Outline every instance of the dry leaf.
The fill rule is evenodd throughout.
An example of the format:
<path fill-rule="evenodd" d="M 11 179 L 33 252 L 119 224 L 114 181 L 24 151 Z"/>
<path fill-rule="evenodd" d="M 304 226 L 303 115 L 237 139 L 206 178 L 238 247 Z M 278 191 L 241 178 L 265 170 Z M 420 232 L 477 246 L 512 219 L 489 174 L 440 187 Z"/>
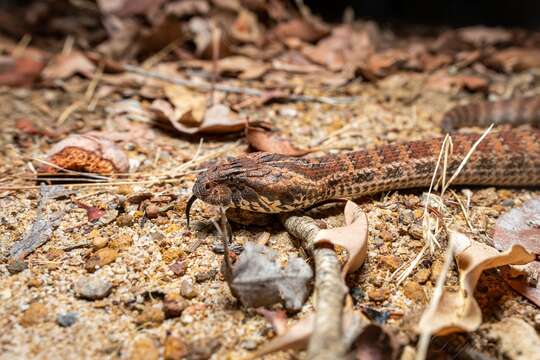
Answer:
<path fill-rule="evenodd" d="M 236 40 L 243 42 L 256 44 L 261 45 L 263 40 L 263 36 L 256 16 L 252 12 L 242 9 L 234 22 L 230 31 L 231 36 Z"/>
<path fill-rule="evenodd" d="M 481 26 L 472 26 L 459 29 L 457 31 L 458 36 L 464 41 L 473 45 L 477 47 L 488 45 L 494 45 L 504 43 L 508 43 L 512 38 L 511 32 L 505 29 L 501 28 L 497 28 Z"/>
<path fill-rule="evenodd" d="M 529 286 L 528 282 L 524 279 L 512 279 L 507 276 L 503 277 L 510 287 L 529 300 L 537 306 L 540 307 L 540 289 L 530 286 Z"/>
<path fill-rule="evenodd" d="M 460 291 L 453 293 L 444 291 L 436 310 L 433 314 L 424 313 L 420 321 L 419 328 L 425 330 L 429 328 L 429 332 L 441 336 L 456 332 L 468 332 L 476 330 L 480 326 L 482 319 L 481 310 L 473 296 L 479 277 L 484 270 L 505 265 L 516 264 L 527 264 L 536 258 L 521 245 L 514 245 L 506 251 L 501 253 L 489 246 L 470 239 L 467 235 L 453 231 L 449 235 L 455 250 L 455 256 L 460 276 Z"/>
<path fill-rule="evenodd" d="M 45 68 L 42 73 L 42 78 L 49 80 L 66 79 L 76 74 L 81 74 L 89 78 L 91 78 L 95 71 L 95 65 L 82 53 L 78 51 L 73 51 L 67 54 L 60 53 L 52 58 Z"/>
<path fill-rule="evenodd" d="M 472 91 L 483 91 L 487 89 L 488 81 L 483 77 L 468 75 L 449 75 L 446 71 L 442 70 L 433 74 L 427 79 L 426 86 L 429 89 L 445 93 L 451 93 L 466 89 Z"/>
<path fill-rule="evenodd" d="M 342 269 L 343 276 L 358 269 L 363 263 L 367 255 L 367 243 L 368 227 L 367 218 L 364 212 L 353 201 L 347 201 L 344 212 L 345 220 L 345 226 L 331 229 L 324 229 L 318 232 L 314 240 L 314 244 L 327 243 L 344 247 L 348 252 L 348 258 Z"/>
<path fill-rule="evenodd" d="M 305 150 L 297 148 L 290 140 L 280 137 L 278 132 L 273 129 L 271 124 L 264 122 L 251 122 L 246 125 L 245 131 L 246 139 L 250 146 L 259 151 L 261 151 L 292 156 L 302 156 L 314 151 L 317 149 L 305 149 Z"/>
<path fill-rule="evenodd" d="M 498 218 L 495 227 L 493 239 L 495 247 L 499 250 L 504 250 L 515 244 L 519 244 L 526 248 L 530 252 L 540 255 L 540 198 L 534 198 L 524 203 L 522 207 L 512 209 Z"/>
<path fill-rule="evenodd" d="M 47 156 L 47 161 L 59 167 L 70 170 L 87 172 L 92 173 L 107 174 L 119 172 L 124 173 L 129 170 L 129 162 L 126 154 L 112 141 L 94 136 L 73 134 L 54 145 L 50 150 Z M 58 169 L 44 163 L 39 170 L 46 173 L 57 173 Z"/>
<path fill-rule="evenodd" d="M 197 126 L 201 123 L 207 107 L 208 105 L 208 96 L 199 92 L 190 89 L 184 86 L 176 85 L 164 85 L 164 91 L 167 97 L 174 106 L 174 115 L 173 120 L 187 126 Z"/>
<path fill-rule="evenodd" d="M 0 56 L 0 85 L 4 85 L 16 87 L 23 86 L 31 86 L 39 76 L 45 65 L 43 60 L 35 56 L 22 54 L 24 55 L 14 58 L 10 57 Z"/>
<path fill-rule="evenodd" d="M 272 305 L 283 301 L 286 308 L 296 310 L 300 309 L 308 296 L 308 283 L 314 275 L 311 268 L 302 258 L 289 256 L 287 267 L 283 269 L 276 263 L 277 253 L 267 247 L 252 243 L 247 243 L 232 270 L 232 278 L 229 284 L 234 295 L 246 306 L 256 307 Z"/>
<path fill-rule="evenodd" d="M 203 0 L 182 0 L 180 1 L 174 1 L 170 2 L 165 5 L 165 13 L 169 14 L 174 15 L 180 18 L 182 17 L 196 15 L 204 15 L 208 13 L 210 9 L 208 2 Z"/>
<path fill-rule="evenodd" d="M 218 70 L 220 74 L 238 75 L 239 79 L 251 80 L 259 78 L 267 72 L 270 68 L 270 66 L 260 61 L 257 61 L 247 57 L 243 56 L 231 56 L 218 60 Z"/>
<path fill-rule="evenodd" d="M 325 36 L 328 32 L 328 27 L 314 23 L 303 18 L 295 18 L 285 22 L 280 23 L 274 28 L 273 32 L 279 39 L 284 40 L 287 38 L 297 38 L 304 41 L 311 42 L 315 41 Z"/>
<path fill-rule="evenodd" d="M 519 71 L 523 71 L 536 68 L 540 68 L 540 49 L 534 48 L 509 48 L 504 50 L 498 51 L 484 61 L 487 65 L 499 70 L 509 73 Z"/>

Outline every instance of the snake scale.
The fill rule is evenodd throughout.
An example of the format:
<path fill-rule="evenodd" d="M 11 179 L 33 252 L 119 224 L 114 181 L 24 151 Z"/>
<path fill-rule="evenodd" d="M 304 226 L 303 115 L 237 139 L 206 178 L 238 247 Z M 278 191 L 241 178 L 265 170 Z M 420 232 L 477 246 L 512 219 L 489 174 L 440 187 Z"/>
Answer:
<path fill-rule="evenodd" d="M 385 191 L 429 186 L 435 170 L 444 137 L 424 140 L 396 143 L 333 155 L 310 158 L 301 158 L 262 152 L 245 155 L 212 167 L 198 176 L 193 188 L 193 196 L 188 203 L 187 213 L 196 198 L 211 204 L 264 213 L 280 213 L 305 208 L 333 199 L 356 198 Z M 540 186 L 540 130 L 533 128 L 491 131 L 478 145 L 459 174 L 451 183 L 460 185 Z M 443 116 L 442 125 L 444 130 L 450 131 L 463 126 L 478 126 L 485 127 L 492 123 L 498 124 L 507 123 L 514 125 L 525 123 L 540 125 L 540 96 L 492 102 L 480 102 L 453 108 Z M 447 162 L 447 175 L 452 176 L 471 148 L 482 135 L 454 133 L 452 137 L 453 151 Z"/>

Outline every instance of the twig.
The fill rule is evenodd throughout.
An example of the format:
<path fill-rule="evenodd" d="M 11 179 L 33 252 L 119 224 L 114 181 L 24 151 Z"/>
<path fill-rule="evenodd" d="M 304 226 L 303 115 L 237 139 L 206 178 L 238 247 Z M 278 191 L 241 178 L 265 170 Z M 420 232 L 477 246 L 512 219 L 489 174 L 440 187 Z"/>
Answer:
<path fill-rule="evenodd" d="M 315 261 L 316 275 L 315 283 L 316 301 L 316 310 L 313 333 L 310 339 L 308 349 L 308 359 L 344 359 L 347 349 L 343 338 L 342 319 L 344 300 L 347 289 L 341 277 L 341 266 L 334 250 L 326 247 L 314 247 L 313 240 L 320 229 L 312 218 L 306 216 L 282 215 L 281 220 L 288 232 L 293 236 L 301 240 L 304 248 L 311 253 Z"/>
<path fill-rule="evenodd" d="M 188 87 L 195 90 L 202 91 L 212 91 L 212 85 L 207 82 L 195 81 L 174 77 L 167 76 L 156 72 L 147 71 L 139 67 L 127 64 L 123 65 L 123 70 L 130 72 L 146 77 L 153 78 L 170 83 Z M 348 104 L 356 100 L 356 97 L 336 97 L 314 96 L 304 95 L 286 94 L 284 93 L 281 98 L 291 101 L 308 102 L 319 102 L 333 105 Z M 263 97 L 267 95 L 267 91 L 260 90 L 255 88 L 239 87 L 221 84 L 215 84 L 214 90 L 229 93 L 246 94 L 246 95 Z"/>

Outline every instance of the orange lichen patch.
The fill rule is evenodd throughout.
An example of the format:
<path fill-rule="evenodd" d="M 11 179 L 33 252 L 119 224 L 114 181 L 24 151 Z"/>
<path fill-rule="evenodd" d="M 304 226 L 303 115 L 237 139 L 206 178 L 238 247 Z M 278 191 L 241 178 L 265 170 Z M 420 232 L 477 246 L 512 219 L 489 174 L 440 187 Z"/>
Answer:
<path fill-rule="evenodd" d="M 48 162 L 64 169 L 93 173 L 108 174 L 118 172 L 124 172 L 128 171 L 129 165 L 126 154 L 111 141 L 104 139 L 86 135 L 72 135 L 61 141 L 52 147 L 47 158 Z M 57 173 L 58 169 L 50 165 L 45 164 L 40 167 L 40 171 L 48 173 Z"/>

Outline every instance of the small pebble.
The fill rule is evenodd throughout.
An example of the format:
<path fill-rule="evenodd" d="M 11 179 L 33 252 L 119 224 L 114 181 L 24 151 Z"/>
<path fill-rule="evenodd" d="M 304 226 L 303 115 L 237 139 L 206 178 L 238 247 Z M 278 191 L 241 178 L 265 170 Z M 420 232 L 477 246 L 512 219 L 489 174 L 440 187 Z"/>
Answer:
<path fill-rule="evenodd" d="M 393 237 L 392 233 L 387 230 L 384 230 L 380 232 L 380 237 L 385 241 L 393 241 L 394 239 L 394 235 Z"/>
<path fill-rule="evenodd" d="M 401 265 L 401 261 L 400 258 L 394 255 L 383 255 L 385 256 L 380 256 L 379 261 L 383 264 L 390 268 L 391 271 L 395 270 Z"/>
<path fill-rule="evenodd" d="M 513 207 L 515 205 L 515 201 L 512 199 L 506 199 L 502 201 L 502 205 L 506 207 Z"/>
<path fill-rule="evenodd" d="M 160 213 L 160 210 L 158 206 L 154 204 L 151 204 L 146 207 L 145 212 L 146 216 L 148 219 L 152 219 L 157 218 Z"/>
<path fill-rule="evenodd" d="M 69 327 L 73 325 L 77 320 L 77 313 L 73 312 L 66 312 L 68 313 L 63 313 L 58 315 L 56 321 L 59 326 L 64 327 Z"/>
<path fill-rule="evenodd" d="M 184 276 L 180 282 L 180 294 L 184 297 L 188 299 L 191 299 L 197 296 L 198 294 L 195 288 L 194 287 L 194 283 L 193 281 L 190 277 Z"/>
<path fill-rule="evenodd" d="M 108 241 L 108 239 L 104 237 L 100 236 L 93 238 L 92 240 L 92 247 L 94 250 L 98 250 L 103 248 L 107 245 Z"/>
<path fill-rule="evenodd" d="M 127 358 L 130 360 L 159 360 L 159 350 L 154 340 L 149 337 L 145 336 L 140 336 L 134 341 L 130 356 Z"/>
<path fill-rule="evenodd" d="M 188 348 L 184 341 L 179 337 L 170 335 L 166 337 L 164 344 L 164 360 L 174 360 L 183 359 L 188 353 Z"/>
<path fill-rule="evenodd" d="M 258 344 L 258 342 L 252 339 L 245 339 L 247 340 L 243 340 L 240 344 L 241 347 L 246 350 L 253 350 L 257 348 Z"/>
<path fill-rule="evenodd" d="M 13 275 L 21 272 L 27 269 L 28 267 L 27 263 L 25 261 L 21 260 L 10 260 L 7 266 L 7 269 L 9 273 Z"/>
<path fill-rule="evenodd" d="M 422 286 L 418 283 L 414 281 L 407 281 L 404 285 L 404 295 L 408 298 L 416 302 L 420 302 L 422 303 L 426 302 L 426 295 Z"/>
<path fill-rule="evenodd" d="M 163 309 L 159 307 L 152 305 L 146 305 L 143 310 L 136 318 L 135 322 L 138 324 L 143 324 L 158 325 L 162 323 L 165 319 L 165 315 Z"/>
<path fill-rule="evenodd" d="M 207 280 L 215 278 L 216 274 L 217 274 L 217 270 L 213 269 L 203 272 L 199 273 L 198 272 L 195 276 L 196 281 L 199 283 L 207 281 Z"/>
<path fill-rule="evenodd" d="M 435 260 L 432 265 L 431 270 L 431 279 L 432 283 L 436 283 L 437 280 L 443 268 L 443 262 L 439 260 Z"/>
<path fill-rule="evenodd" d="M 418 283 L 423 284 L 427 282 L 427 281 L 430 277 L 431 273 L 430 269 L 426 268 L 421 268 L 416 272 L 415 277 L 415 279 Z"/>
<path fill-rule="evenodd" d="M 173 318 L 181 316 L 183 310 L 188 307 L 189 303 L 177 293 L 167 293 L 163 301 L 163 311 L 166 318 Z"/>
<path fill-rule="evenodd" d="M 23 313 L 20 319 L 20 324 L 25 327 L 31 326 L 37 324 L 46 320 L 48 313 L 47 308 L 43 304 L 35 302 L 30 305 Z"/>
<path fill-rule="evenodd" d="M 387 297 L 387 292 L 385 289 L 381 288 L 376 288 L 368 291 L 367 294 L 370 300 L 377 301 L 382 301 L 386 299 Z"/>
<path fill-rule="evenodd" d="M 186 271 L 186 267 L 184 262 L 180 260 L 177 260 L 169 266 L 169 270 L 171 270 L 176 276 L 180 276 L 184 275 Z"/>
<path fill-rule="evenodd" d="M 40 287 L 43 283 L 43 281 L 42 280 L 38 278 L 33 277 L 28 280 L 27 285 L 29 287 Z"/>
<path fill-rule="evenodd" d="M 132 225 L 133 221 L 133 219 L 131 215 L 125 213 L 120 215 L 116 218 L 116 222 L 118 226 L 128 226 Z"/>
<path fill-rule="evenodd" d="M 90 300 L 98 300 L 106 297 L 109 295 L 112 288 L 112 284 L 107 280 L 100 277 L 94 276 L 88 276 L 79 279 L 75 284 L 75 291 L 78 297 Z"/>
<path fill-rule="evenodd" d="M 106 247 L 99 250 L 89 256 L 85 263 L 85 269 L 89 272 L 93 272 L 99 268 L 100 268 L 115 261 L 119 253 L 114 249 Z"/>
<path fill-rule="evenodd" d="M 408 232 L 411 237 L 415 239 L 423 239 L 423 227 L 422 225 L 418 223 L 414 223 L 414 224 L 410 226 Z"/>

